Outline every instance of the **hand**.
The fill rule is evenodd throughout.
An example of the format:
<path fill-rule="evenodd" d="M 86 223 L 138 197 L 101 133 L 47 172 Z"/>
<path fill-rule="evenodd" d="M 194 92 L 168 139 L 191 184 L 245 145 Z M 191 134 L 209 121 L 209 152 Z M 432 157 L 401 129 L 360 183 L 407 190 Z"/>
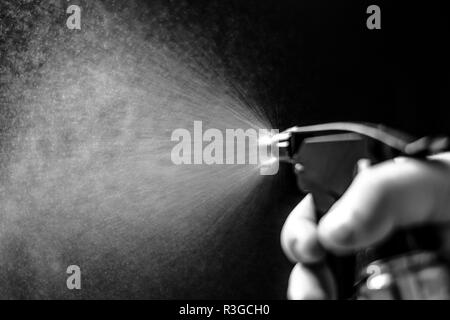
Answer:
<path fill-rule="evenodd" d="M 379 164 L 364 170 L 357 175 L 350 187 L 317 224 L 314 206 L 311 195 L 306 196 L 297 206 L 288 217 L 282 231 L 281 238 L 282 248 L 289 259 L 296 264 L 289 279 L 288 298 L 297 300 L 310 299 L 335 299 L 335 284 L 330 271 L 323 261 L 326 250 L 339 255 L 368 247 L 382 240 L 395 229 L 426 223 L 444 224 L 450 221 L 450 153 L 436 155 L 427 162 L 412 159 L 400 158 Z"/>

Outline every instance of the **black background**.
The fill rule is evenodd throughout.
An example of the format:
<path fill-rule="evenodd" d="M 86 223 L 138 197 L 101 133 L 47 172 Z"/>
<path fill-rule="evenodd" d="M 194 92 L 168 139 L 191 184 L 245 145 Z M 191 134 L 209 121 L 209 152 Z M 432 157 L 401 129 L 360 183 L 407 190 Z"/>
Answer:
<path fill-rule="evenodd" d="M 294 124 L 340 120 L 352 120 L 380 122 L 417 134 L 448 132 L 445 113 L 448 104 L 449 68 L 447 39 L 449 30 L 448 7 L 443 1 L 424 2 L 352 1 L 190 1 L 185 3 L 186 8 L 173 4 L 174 14 L 190 22 L 195 21 L 211 34 L 218 53 L 226 62 L 230 72 L 244 80 L 252 79 L 268 110 L 274 113 L 275 124 L 281 129 Z M 382 30 L 367 30 L 366 25 L 366 8 L 372 4 L 380 5 L 382 12 Z"/>

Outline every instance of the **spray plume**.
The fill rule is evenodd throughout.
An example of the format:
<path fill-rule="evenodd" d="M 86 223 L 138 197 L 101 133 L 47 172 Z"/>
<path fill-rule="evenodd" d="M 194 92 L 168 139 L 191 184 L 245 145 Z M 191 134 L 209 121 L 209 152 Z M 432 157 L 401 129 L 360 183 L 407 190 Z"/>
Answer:
<path fill-rule="evenodd" d="M 22 1 L 1 1 L 2 25 L 8 18 L 16 21 L 15 27 L 3 28 L 2 87 L 2 152 L 0 192 L 0 298 L 133 297 L 172 297 L 165 284 L 187 277 L 170 272 L 189 273 L 188 269 L 179 268 L 186 256 L 199 256 L 198 268 L 208 272 L 207 259 L 221 257 L 215 250 L 231 231 L 247 218 L 253 205 L 252 193 L 261 180 L 257 170 L 248 166 L 218 165 L 176 166 L 170 161 L 171 133 L 176 128 L 191 128 L 194 120 L 201 120 L 206 128 L 270 128 L 263 110 L 250 100 L 246 91 L 228 78 L 218 59 L 196 28 L 178 25 L 164 6 L 144 7 L 140 1 L 78 1 L 82 9 L 82 31 L 73 31 L 66 29 L 65 1 Z M 76 294 L 67 291 L 65 269 L 73 263 L 82 268 L 84 289 Z M 127 284 L 116 285 L 124 278 Z"/>

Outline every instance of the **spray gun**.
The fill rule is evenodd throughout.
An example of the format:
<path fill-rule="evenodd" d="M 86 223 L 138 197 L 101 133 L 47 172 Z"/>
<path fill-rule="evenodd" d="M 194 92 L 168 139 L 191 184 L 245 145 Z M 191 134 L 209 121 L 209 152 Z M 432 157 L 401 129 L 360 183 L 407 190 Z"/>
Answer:
<path fill-rule="evenodd" d="M 379 125 L 342 122 L 291 128 L 273 137 L 272 147 L 280 161 L 288 163 L 293 166 L 299 188 L 303 191 L 312 194 L 317 212 L 317 219 L 321 218 L 348 188 L 362 163 L 371 165 L 400 156 L 410 157 L 427 161 L 427 156 L 449 150 L 448 138 L 428 137 L 417 139 L 403 133 Z M 336 279 L 339 299 L 450 299 L 450 271 L 438 253 L 440 242 L 437 232 L 430 225 L 396 232 L 382 243 L 378 245 L 347 256 L 335 256 L 328 254 L 327 260 Z"/>

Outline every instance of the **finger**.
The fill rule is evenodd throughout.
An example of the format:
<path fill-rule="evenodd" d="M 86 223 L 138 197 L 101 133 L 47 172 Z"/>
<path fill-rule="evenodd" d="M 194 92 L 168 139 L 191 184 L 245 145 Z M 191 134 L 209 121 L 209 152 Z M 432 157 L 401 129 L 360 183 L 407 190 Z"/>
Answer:
<path fill-rule="evenodd" d="M 288 299 L 293 300 L 317 300 L 336 299 L 336 287 L 331 273 L 329 269 L 323 265 L 321 266 L 306 266 L 298 263 L 292 270 L 288 286 Z"/>
<path fill-rule="evenodd" d="M 293 262 L 314 263 L 321 260 L 325 254 L 324 250 L 320 244 L 318 238 L 317 225 L 315 221 L 315 209 L 311 195 L 307 195 L 296 207 L 289 216 L 286 221 L 281 233 L 281 245 L 288 258 Z"/>
<path fill-rule="evenodd" d="M 318 228 L 318 234 L 321 242 L 326 248 L 339 253 L 355 250 L 377 243 L 384 238 L 396 228 L 427 222 L 449 221 L 450 170 L 448 165 L 443 162 L 428 162 L 410 159 L 386 162 L 365 170 L 359 174 L 346 192 L 322 219 Z"/>

